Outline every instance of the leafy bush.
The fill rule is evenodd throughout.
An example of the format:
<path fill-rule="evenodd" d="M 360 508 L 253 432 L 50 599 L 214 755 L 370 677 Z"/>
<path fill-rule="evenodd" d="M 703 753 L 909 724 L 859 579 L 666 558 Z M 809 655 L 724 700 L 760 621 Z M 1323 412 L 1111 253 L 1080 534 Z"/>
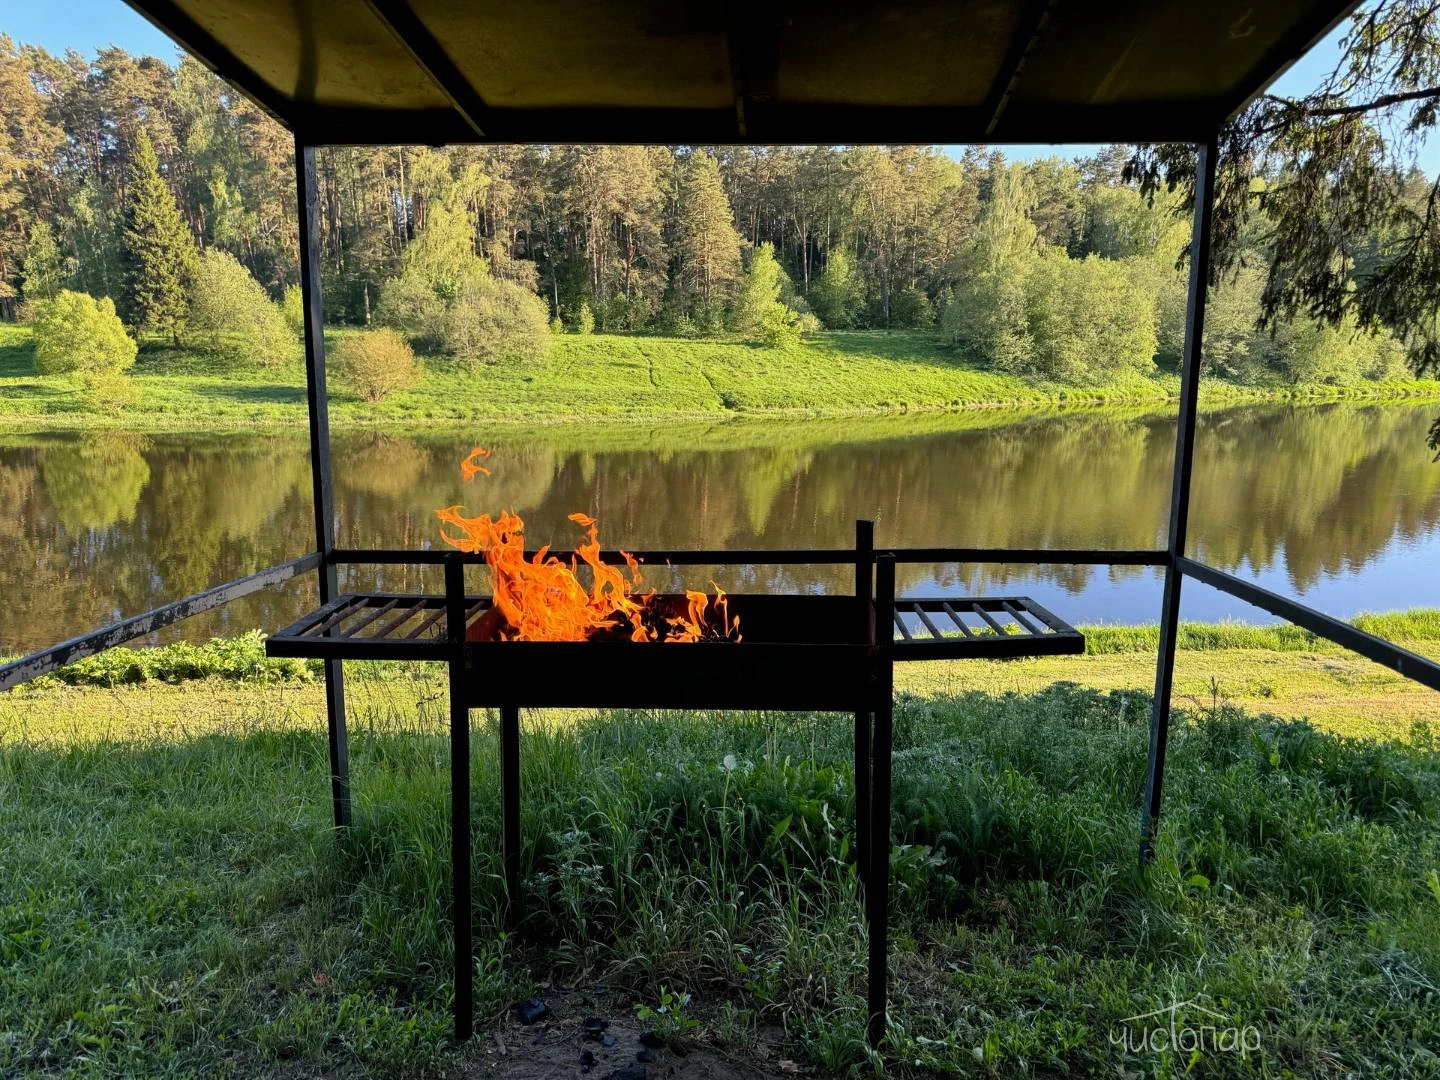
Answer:
<path fill-rule="evenodd" d="M 695 333 L 708 337 L 722 334 L 725 329 L 725 305 L 721 299 L 712 299 L 707 301 L 700 301 L 695 304 L 691 318 Z"/>
<path fill-rule="evenodd" d="M 758 339 L 768 346 L 774 348 L 784 347 L 799 343 L 802 333 L 799 318 L 789 309 L 777 303 L 763 314 L 756 332 Z"/>
<path fill-rule="evenodd" d="M 79 377 L 83 394 L 90 406 L 98 411 L 117 411 L 134 405 L 139 398 L 138 386 L 122 371 L 105 370 L 82 373 Z"/>
<path fill-rule="evenodd" d="M 594 333 L 596 320 L 588 302 L 581 302 L 576 322 L 576 332 L 581 335 L 589 335 Z"/>
<path fill-rule="evenodd" d="M 892 327 L 899 329 L 923 329 L 933 326 L 935 321 L 935 311 L 928 295 L 921 289 L 911 286 L 907 286 L 892 297 L 890 322 Z"/>
<path fill-rule="evenodd" d="M 475 218 L 457 191 L 432 204 L 426 227 L 405 250 L 402 272 L 383 287 L 378 308 L 379 321 L 406 334 L 421 350 L 434 350 L 466 362 L 539 359 L 549 350 L 550 316 L 547 305 L 526 285 L 492 276 L 484 260 L 474 252 Z"/>
<path fill-rule="evenodd" d="M 348 334 L 338 341 L 334 350 L 334 360 L 337 371 L 343 381 L 368 401 L 379 402 L 391 393 L 413 384 L 418 374 L 418 366 L 413 351 L 401 335 L 390 328 Z"/>
<path fill-rule="evenodd" d="M 1146 371 L 1152 367 L 1156 348 L 1154 308 L 1121 263 L 1091 255 L 1083 260 L 1067 258 L 1058 250 L 1041 257 L 1031 278 L 1026 310 L 1032 351 L 1025 368 L 1058 381 L 1080 383 L 1099 381 L 1118 371 Z"/>
<path fill-rule="evenodd" d="M 203 349 L 232 363 L 274 366 L 293 360 L 296 354 L 296 337 L 279 307 L 270 300 L 264 289 L 236 259 L 228 253 L 212 248 L 201 257 L 193 285 L 188 328 L 199 336 Z"/>
<path fill-rule="evenodd" d="M 852 327 L 862 300 L 861 282 L 855 274 L 850 259 L 844 250 L 837 247 L 828 252 L 823 270 L 811 290 L 811 299 L 815 312 L 827 328 L 838 330 Z"/>
<path fill-rule="evenodd" d="M 750 339 L 761 341 L 770 346 L 784 345 L 799 340 L 800 332 L 796 324 L 797 314 L 781 301 L 784 273 L 775 257 L 773 245 L 766 241 L 755 248 L 734 313 L 736 329 Z"/>
<path fill-rule="evenodd" d="M 184 642 L 153 648 L 113 648 L 61 668 L 45 678 L 73 685 L 111 686 L 155 680 L 170 682 L 209 677 L 237 680 L 274 681 L 311 677 L 320 666 L 319 662 L 296 659 L 272 659 L 265 655 L 263 633 L 257 630 L 229 638 L 214 638 L 203 644 Z"/>
<path fill-rule="evenodd" d="M 114 302 L 107 297 L 97 300 L 83 293 L 61 290 L 54 299 L 35 302 L 32 308 L 36 366 L 44 374 L 55 374 L 74 372 L 122 372 L 133 366 L 137 352 L 136 342 L 129 337 L 116 313 Z"/>
<path fill-rule="evenodd" d="M 292 284 L 286 287 L 281 304 L 281 311 L 286 323 L 297 338 L 303 336 L 304 326 L 304 316 L 303 293 L 298 284 Z"/>
<path fill-rule="evenodd" d="M 645 295 L 638 295 L 628 298 L 622 294 L 614 296 L 605 304 L 602 315 L 602 326 L 606 332 L 642 331 L 651 319 L 651 307 Z"/>
<path fill-rule="evenodd" d="M 549 318 L 547 306 L 538 296 L 521 286 L 486 276 L 475 278 L 465 283 L 456 299 L 445 307 L 438 324 L 440 346 L 447 355 L 472 363 L 506 360 L 532 361 L 543 358 L 550 346 Z"/>

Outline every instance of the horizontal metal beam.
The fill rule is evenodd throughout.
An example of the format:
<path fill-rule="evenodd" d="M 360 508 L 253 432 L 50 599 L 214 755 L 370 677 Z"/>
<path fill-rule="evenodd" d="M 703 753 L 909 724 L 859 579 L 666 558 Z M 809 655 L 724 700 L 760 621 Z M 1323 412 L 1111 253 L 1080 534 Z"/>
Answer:
<path fill-rule="evenodd" d="M 1097 565 L 1164 565 L 1169 559 L 1164 550 L 1133 549 L 955 548 L 932 548 L 905 548 L 885 549 L 895 557 L 897 563 L 945 563 Z"/>
<path fill-rule="evenodd" d="M 482 141 L 455 108 L 422 108 L 376 111 L 337 105 L 291 104 L 293 126 L 313 145 L 463 144 L 480 142 L 522 144 L 563 143 L 709 145 L 847 145 L 983 143 L 994 146 L 1052 142 L 1061 137 L 1068 143 L 1197 142 L 1213 131 L 1213 116 L 1173 107 L 1070 106 L 1011 101 L 996 136 L 984 135 L 989 118 L 976 106 L 910 108 L 816 104 L 747 104 L 745 138 L 738 137 L 734 105 L 725 108 L 575 107 L 516 108 L 489 106 L 483 121 L 487 136 Z"/>
<path fill-rule="evenodd" d="M 0 666 L 0 691 L 7 690 L 75 661 L 142 636 L 194 615 L 217 608 L 242 597 L 282 583 L 300 574 L 319 567 L 321 560 L 317 552 L 296 559 L 193 595 L 100 629 L 81 635 Z"/>
<path fill-rule="evenodd" d="M 171 0 L 125 0 L 128 5 L 163 34 L 173 39 L 192 57 L 238 90 L 265 112 L 284 126 L 292 126 L 294 102 L 266 81 L 177 4 Z"/>
<path fill-rule="evenodd" d="M 479 93 L 451 59 L 444 47 L 404 0 L 364 0 L 372 13 L 390 32 L 432 82 L 448 99 L 475 137 L 483 140 L 486 136 L 483 126 L 487 108 Z"/>
<path fill-rule="evenodd" d="M 1164 565 L 1169 557 L 1163 550 L 1101 549 L 1068 549 L 946 548 L 885 548 L 900 563 L 949 563 L 1099 565 Z M 854 564 L 854 549 L 697 549 L 693 550 L 636 550 L 628 553 L 646 565 L 795 565 Z M 456 555 L 451 549 L 368 549 L 336 548 L 329 556 L 335 564 L 362 564 L 439 565 Z M 625 560 L 618 550 L 600 551 L 601 561 L 618 564 Z M 464 563 L 483 564 L 484 554 L 465 553 L 459 556 Z M 575 553 L 557 550 L 550 553 L 565 561 Z"/>
<path fill-rule="evenodd" d="M 1187 557 L 1178 557 L 1175 565 L 1184 574 L 1269 612 L 1393 670 L 1405 677 L 1435 689 L 1440 689 L 1440 664 L 1286 597 Z"/>

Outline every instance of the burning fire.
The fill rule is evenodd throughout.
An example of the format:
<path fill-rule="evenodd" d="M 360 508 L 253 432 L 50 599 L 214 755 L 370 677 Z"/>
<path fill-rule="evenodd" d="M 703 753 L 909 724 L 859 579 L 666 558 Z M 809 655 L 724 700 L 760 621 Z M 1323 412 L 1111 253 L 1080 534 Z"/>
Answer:
<path fill-rule="evenodd" d="M 738 617 L 729 616 L 727 597 L 717 584 L 715 598 L 687 589 L 683 606 L 677 598 L 663 597 L 646 587 L 636 558 L 622 550 L 628 573 L 601 561 L 596 519 L 582 513 L 568 515 L 586 534 L 568 564 L 549 554 L 548 544 L 526 560 L 523 519 L 510 511 L 465 518 L 458 504 L 435 511 L 442 522 L 460 531 L 460 536 L 441 528 L 443 541 L 463 551 L 483 553 L 492 574 L 494 607 L 505 621 L 497 636 L 503 640 L 536 641 L 632 640 L 637 642 L 662 641 L 740 640 Z M 465 481 L 491 472 L 481 461 L 490 457 L 490 450 L 476 446 L 459 465 Z M 592 585 L 587 589 L 578 577 L 580 561 L 590 568 Z"/>

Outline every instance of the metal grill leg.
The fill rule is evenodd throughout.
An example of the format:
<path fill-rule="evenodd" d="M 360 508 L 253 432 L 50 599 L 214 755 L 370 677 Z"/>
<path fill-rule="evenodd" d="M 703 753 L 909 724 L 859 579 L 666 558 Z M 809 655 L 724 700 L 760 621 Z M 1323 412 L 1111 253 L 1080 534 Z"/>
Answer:
<path fill-rule="evenodd" d="M 871 778 L 871 715 L 868 708 L 854 712 L 854 787 L 855 807 L 856 863 L 859 877 L 862 884 L 868 879 L 870 854 Z"/>
<path fill-rule="evenodd" d="M 467 1041 L 473 1033 L 473 942 L 470 721 L 466 684 L 466 659 L 464 650 L 466 618 L 464 566 L 457 556 L 445 562 L 446 610 L 446 631 L 451 650 L 449 665 L 452 864 L 452 913 L 454 940 L 454 1026 L 457 1041 Z"/>
<path fill-rule="evenodd" d="M 454 926 L 454 1014 L 455 1036 L 458 1041 L 469 1040 L 473 1031 L 473 969 L 471 851 L 470 761 L 469 712 L 463 692 L 464 660 L 450 661 L 451 806 L 452 846 L 452 914 Z"/>
<path fill-rule="evenodd" d="M 888 953 L 893 725 L 893 653 L 888 633 L 877 637 L 872 743 L 871 786 L 870 870 L 866 888 L 866 912 L 868 928 L 867 1037 L 872 1047 L 878 1048 L 885 1037 L 888 981 Z M 895 589 L 893 556 L 885 555 L 876 560 L 876 626 L 889 628 L 893 619 Z"/>
<path fill-rule="evenodd" d="M 856 864 L 862 887 L 869 876 L 871 793 L 871 719 L 868 701 L 855 715 L 854 742 L 854 773 Z M 855 524 L 855 593 L 857 604 L 857 641 L 873 646 L 875 642 L 873 616 L 874 522 L 858 518 Z"/>
<path fill-rule="evenodd" d="M 349 760 L 342 666 L 340 660 L 326 660 L 324 664 L 329 759 L 331 772 L 332 806 L 334 823 L 337 828 L 349 827 L 352 820 Z"/>
<path fill-rule="evenodd" d="M 522 918 L 521 875 L 520 774 L 520 735 L 519 708 L 515 706 L 503 706 L 500 715 L 501 797 L 502 825 L 501 848 L 507 894 L 506 911 L 506 925 L 513 930 Z"/>

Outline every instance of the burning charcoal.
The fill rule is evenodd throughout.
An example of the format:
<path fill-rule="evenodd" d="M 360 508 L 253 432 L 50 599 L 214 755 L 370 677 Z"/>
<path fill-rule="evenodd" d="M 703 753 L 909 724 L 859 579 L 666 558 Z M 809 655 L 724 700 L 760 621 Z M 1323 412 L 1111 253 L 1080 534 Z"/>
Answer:
<path fill-rule="evenodd" d="M 639 1040 L 643 1046 L 655 1049 L 664 1047 L 664 1040 L 653 1030 L 647 1030 L 640 1033 Z"/>
<path fill-rule="evenodd" d="M 517 1020 L 524 1025 L 530 1025 L 546 1017 L 550 1013 L 547 1005 L 541 998 L 532 996 L 514 1005 L 514 1010 Z"/>

